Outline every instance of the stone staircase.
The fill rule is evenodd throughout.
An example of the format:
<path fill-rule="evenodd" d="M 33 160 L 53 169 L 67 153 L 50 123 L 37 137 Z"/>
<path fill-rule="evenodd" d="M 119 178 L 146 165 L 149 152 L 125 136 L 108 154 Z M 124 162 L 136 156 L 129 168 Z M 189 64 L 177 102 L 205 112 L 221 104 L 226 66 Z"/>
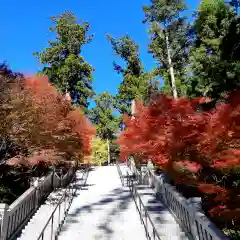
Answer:
<path fill-rule="evenodd" d="M 149 239 L 153 239 L 170 240 L 187 240 L 191 238 L 185 233 L 169 210 L 160 199 L 156 195 L 155 191 L 147 185 L 138 185 L 135 180 L 134 188 L 133 195 L 136 206 L 139 212 L 141 212 L 142 220 L 146 228 L 149 235 Z M 125 165 L 120 165 L 121 171 L 123 175 L 130 175 L 134 173 Z M 156 233 L 159 237 L 159 239 L 156 235 L 154 239 L 153 231 L 155 227 Z M 147 216 L 146 214 L 147 211 Z M 140 213 L 139 216 L 140 218 Z"/>
<path fill-rule="evenodd" d="M 167 207 L 156 197 L 154 191 L 150 188 L 144 185 L 139 185 L 137 186 L 136 187 L 137 191 L 141 199 L 156 230 L 161 240 L 188 240 L 189 238 L 179 225 L 178 223 Z"/>
<path fill-rule="evenodd" d="M 55 232 L 57 229 L 60 221 L 64 219 L 64 202 L 61 204 L 60 211 L 56 210 L 54 214 L 53 213 L 59 201 L 62 197 L 64 193 L 67 190 L 64 188 L 59 188 L 61 189 L 57 189 L 51 193 L 50 194 L 47 199 L 40 207 L 22 231 L 20 236 L 16 239 L 19 240 L 37 240 L 48 220 L 51 216 L 53 214 L 53 227 L 52 229 L 52 224 L 48 224 L 48 225 L 44 233 L 44 238 L 42 239 L 51 239 L 51 231 Z M 77 179 L 79 179 L 78 181 L 82 182 L 84 181 L 83 176 L 83 171 L 77 171 L 76 176 Z"/>
<path fill-rule="evenodd" d="M 59 206 L 62 206 L 55 211 L 53 220 L 49 220 L 54 224 L 48 224 L 44 232 L 43 240 L 49 240 L 55 233 L 61 221 L 63 223 L 57 239 L 62 240 L 94 239 L 113 240 L 132 240 L 134 237 L 140 240 L 151 239 L 159 239 L 157 238 L 147 238 L 145 227 L 147 226 L 148 231 L 151 233 L 153 229 L 149 220 L 150 218 L 161 240 L 188 240 L 189 238 L 180 227 L 178 223 L 168 209 L 154 194 L 154 190 L 145 185 L 135 185 L 135 188 L 138 193 L 133 200 L 132 193 L 127 185 L 127 179 L 125 178 L 123 187 L 118 172 L 119 169 L 124 176 L 130 173 L 128 167 L 122 163 L 118 169 L 114 166 L 97 167 L 89 172 L 87 184 L 83 177 L 85 173 L 78 171 L 76 175 L 77 177 L 76 186 L 80 186 L 81 191 L 78 191 L 72 203 L 67 216 L 64 216 L 64 202 Z M 58 189 L 50 194 L 47 200 L 38 210 L 23 230 L 18 240 L 37 240 L 40 234 L 64 193 L 65 189 Z M 139 206 L 139 196 L 148 213 L 149 218 L 146 219 L 143 206 Z M 140 218 L 139 210 L 142 213 L 143 219 Z"/>
<path fill-rule="evenodd" d="M 80 196 L 75 198 L 72 204 L 71 208 L 58 238 L 60 240 L 94 239 L 129 240 L 135 237 L 140 240 L 146 239 L 146 235 L 134 202 L 128 187 L 122 186 L 117 170 L 116 166 L 106 166 L 97 168 L 89 174 L 88 182 L 85 189 Z"/>

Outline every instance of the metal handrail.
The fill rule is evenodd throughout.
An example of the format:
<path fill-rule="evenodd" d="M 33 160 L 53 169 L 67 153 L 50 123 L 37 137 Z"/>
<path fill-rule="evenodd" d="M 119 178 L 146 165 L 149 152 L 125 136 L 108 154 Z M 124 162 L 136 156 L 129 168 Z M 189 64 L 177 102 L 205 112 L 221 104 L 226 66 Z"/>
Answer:
<path fill-rule="evenodd" d="M 141 198 L 135 186 L 134 185 L 133 180 L 127 171 L 127 183 L 131 192 L 141 219 L 141 221 L 144 226 L 145 231 L 147 239 L 150 240 L 154 240 L 156 239 L 161 240 L 161 239 L 152 221 L 146 208 L 143 203 Z M 152 231 L 151 234 L 148 228 L 148 221 L 151 225 L 152 227 Z M 139 207 L 137 203 L 137 199 L 138 199 L 139 205 Z M 144 213 L 141 212 L 143 211 Z"/>
<path fill-rule="evenodd" d="M 51 222 L 51 233 L 50 240 L 54 239 L 57 240 L 58 238 L 58 236 L 64 223 L 65 218 L 67 215 L 72 203 L 73 199 L 74 195 L 75 196 L 77 189 L 75 186 L 76 184 L 76 180 L 75 175 L 73 179 L 70 183 L 64 192 L 63 196 L 61 197 L 53 211 L 49 218 L 47 222 L 44 226 L 37 240 L 44 240 L 44 235 L 45 231 Z M 54 232 L 53 226 L 54 224 L 54 216 L 58 209 L 59 213 L 58 214 L 58 226 L 55 233 Z M 89 166 L 86 170 L 85 168 L 83 174 L 84 184 L 82 185 L 85 185 L 87 180 L 89 170 Z M 64 201 L 64 213 L 63 220 L 60 221 L 61 206 Z M 68 206 L 65 205 L 68 203 Z"/>
<path fill-rule="evenodd" d="M 124 177 L 120 168 L 118 161 L 116 161 L 116 164 L 117 168 L 120 178 L 122 185 L 123 187 L 124 185 Z"/>

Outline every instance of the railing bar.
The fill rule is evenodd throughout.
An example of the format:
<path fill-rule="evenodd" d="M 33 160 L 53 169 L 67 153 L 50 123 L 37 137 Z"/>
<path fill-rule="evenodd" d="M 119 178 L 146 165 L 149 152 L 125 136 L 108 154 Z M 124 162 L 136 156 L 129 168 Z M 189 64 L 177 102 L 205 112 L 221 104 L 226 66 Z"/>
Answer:
<path fill-rule="evenodd" d="M 59 208 L 58 221 L 58 225 L 60 225 L 60 221 L 61 209 L 61 203 L 60 201 Z"/>
<path fill-rule="evenodd" d="M 67 200 L 68 199 L 66 197 L 68 189 L 71 193 L 71 183 L 76 183 L 76 179 L 75 176 L 74 176 L 65 191 L 63 195 L 58 202 L 56 207 L 54 209 L 52 213 L 44 227 L 39 236 L 37 239 L 37 240 L 44 239 L 42 238 L 44 234 L 44 233 L 52 218 L 54 218 L 54 215 L 57 210 L 58 209 L 59 209 L 58 224 L 57 232 L 61 226 L 62 222 L 61 224 L 60 220 L 61 206 L 62 202 Z M 69 202 L 68 208 L 67 209 L 65 214 L 64 212 L 65 216 L 70 208 L 72 201 L 72 199 L 74 195 L 77 190 L 77 188 L 75 188 L 75 191 L 72 187 L 73 191 L 73 193 Z M 88 166 L 84 171 L 83 174 L 83 178 L 85 178 L 85 184 L 87 179 L 89 168 Z M 57 237 L 55 234 L 55 239 L 57 239 Z M 74 175 L 76 173 L 75 171 Z"/>
<path fill-rule="evenodd" d="M 54 217 L 52 217 L 51 226 L 51 240 L 52 240 L 53 232 L 53 221 Z"/>
<path fill-rule="evenodd" d="M 130 180 L 130 176 L 128 172 L 127 173 L 127 179 L 129 182 L 129 188 L 135 202 L 140 215 L 140 219 L 141 219 L 145 229 L 146 233 L 146 237 L 149 239 L 151 239 L 147 228 L 147 218 L 150 223 L 153 229 L 154 234 L 154 238 L 155 240 L 157 236 L 157 238 L 159 240 L 161 240 L 160 236 L 159 236 L 155 227 L 144 205 L 136 189 L 136 188 L 133 183 L 133 179 L 131 178 Z M 145 213 L 146 222 L 145 224 L 142 215 L 142 208 Z M 136 198 L 136 196 L 139 200 L 139 207 L 138 209 Z"/>

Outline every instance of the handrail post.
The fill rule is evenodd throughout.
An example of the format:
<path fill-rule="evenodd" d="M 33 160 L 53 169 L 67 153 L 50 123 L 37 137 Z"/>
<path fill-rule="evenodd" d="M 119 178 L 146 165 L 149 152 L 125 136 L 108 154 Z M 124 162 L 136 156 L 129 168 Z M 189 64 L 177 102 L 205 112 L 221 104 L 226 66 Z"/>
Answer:
<path fill-rule="evenodd" d="M 199 236 L 196 224 L 195 217 L 195 209 L 199 209 L 197 210 L 202 211 L 201 208 L 201 198 L 197 197 L 192 197 L 194 198 L 189 198 L 187 201 L 187 202 L 189 205 L 189 209 L 191 221 L 191 230 L 193 238 L 197 240 L 199 239 Z"/>
<path fill-rule="evenodd" d="M 39 198 L 40 200 L 39 193 L 39 178 L 38 178 L 34 181 L 33 185 L 35 189 L 35 208 L 37 211 L 39 204 Z"/>
<path fill-rule="evenodd" d="M 60 188 L 64 187 L 63 186 L 63 182 L 62 179 L 63 181 L 63 176 L 62 169 L 60 169 Z"/>
<path fill-rule="evenodd" d="M 156 178 L 160 180 L 161 181 L 157 181 L 155 188 L 156 194 L 159 194 L 159 190 L 161 189 L 160 194 L 162 194 L 162 199 L 164 203 L 168 206 L 169 206 L 167 193 L 166 188 L 166 182 L 167 184 L 166 176 L 165 174 L 162 174 Z M 161 186 L 158 186 L 159 185 Z"/>
<path fill-rule="evenodd" d="M 0 218 L 1 223 L 0 236 L 0 240 L 5 240 L 7 239 L 7 235 L 8 221 L 8 211 L 9 207 L 8 204 L 0 204 L 0 216 L 1 220 Z"/>
<path fill-rule="evenodd" d="M 51 184 L 52 192 L 54 189 L 54 185 L 55 171 L 55 165 L 53 168 L 52 175 L 52 179 Z"/>
<path fill-rule="evenodd" d="M 156 238 L 159 240 L 161 239 L 157 232 L 151 219 L 146 208 L 145 207 L 137 190 L 133 182 L 133 180 L 134 179 L 130 178 L 130 183 L 129 185 L 132 196 L 135 202 L 137 209 L 139 213 L 141 222 L 144 226 L 146 237 L 148 240 L 152 239 L 150 235 L 149 224 L 152 226 L 153 230 L 153 239 L 157 239 Z"/>

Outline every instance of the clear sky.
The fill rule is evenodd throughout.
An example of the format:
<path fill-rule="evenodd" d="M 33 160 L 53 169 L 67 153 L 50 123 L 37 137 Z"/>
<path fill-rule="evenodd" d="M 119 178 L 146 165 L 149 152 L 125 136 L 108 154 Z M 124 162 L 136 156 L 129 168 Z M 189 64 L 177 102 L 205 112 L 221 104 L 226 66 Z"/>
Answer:
<path fill-rule="evenodd" d="M 49 17 L 58 15 L 65 10 L 70 10 L 74 12 L 78 18 L 81 18 L 89 22 L 91 26 L 91 31 L 95 36 L 92 43 L 85 47 L 83 53 L 84 58 L 95 68 L 93 86 L 96 92 L 102 92 L 107 90 L 114 95 L 122 78 L 113 71 L 112 62 L 117 59 L 113 55 L 110 44 L 107 42 L 105 33 L 107 32 L 116 37 L 120 37 L 128 33 L 140 46 L 141 58 L 146 69 L 151 70 L 154 65 L 154 61 L 151 56 L 147 52 L 148 38 L 146 26 L 141 23 L 144 18 L 142 10 L 142 6 L 148 4 L 148 0 L 124 0 L 118 1 L 106 0 L 102 1 L 94 0 L 39 0 L 35 1 L 31 0 L 9 0 L 1 2 L 0 27 L 0 61 L 6 61 L 13 70 L 22 72 L 28 75 L 32 75 L 42 68 L 32 53 L 36 51 L 40 51 L 47 46 L 49 38 L 48 28 L 51 23 Z M 200 0 L 186 0 L 190 9 L 195 9 Z"/>

